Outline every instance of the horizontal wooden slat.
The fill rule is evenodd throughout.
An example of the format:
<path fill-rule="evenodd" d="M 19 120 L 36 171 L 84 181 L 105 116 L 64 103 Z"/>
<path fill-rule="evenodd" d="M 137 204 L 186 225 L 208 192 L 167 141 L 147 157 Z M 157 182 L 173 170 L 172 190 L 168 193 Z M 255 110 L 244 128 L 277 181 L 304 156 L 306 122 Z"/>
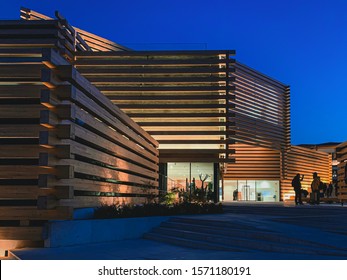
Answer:
<path fill-rule="evenodd" d="M 0 227 L 0 233 L 1 239 L 6 240 L 28 240 L 37 241 L 42 240 L 43 228 L 41 227 Z"/>
<path fill-rule="evenodd" d="M 72 219 L 73 212 L 71 207 L 58 207 L 57 209 L 47 210 L 39 210 L 35 207 L 0 207 L 0 220 L 55 220 L 55 219 L 59 220 Z"/>
<path fill-rule="evenodd" d="M 39 118 L 32 120 L 32 122 L 37 122 L 37 124 L 18 124 L 14 125 L 12 124 L 1 124 L 0 129 L 0 137 L 5 137 L 26 138 L 38 138 L 39 136 L 39 132 L 47 130 L 46 128 L 39 125 Z"/>
<path fill-rule="evenodd" d="M 0 199 L 36 199 L 40 196 L 47 196 L 52 195 L 59 199 L 63 199 L 72 198 L 73 194 L 70 186 L 54 186 L 51 188 L 39 188 L 38 186 L 18 185 L 0 185 Z"/>
<path fill-rule="evenodd" d="M 95 66 L 102 65 L 102 66 L 106 65 L 110 66 L 115 65 L 113 66 L 128 65 L 213 65 L 213 64 L 217 65 L 222 64 L 228 62 L 228 60 L 224 59 L 213 58 L 207 59 L 187 59 L 176 61 L 178 60 L 166 59 L 134 59 L 130 60 L 126 59 L 125 60 L 105 59 L 101 60 L 96 58 L 85 60 L 81 59 L 78 61 L 78 65 L 82 65 Z"/>
<path fill-rule="evenodd" d="M 109 103 L 108 99 L 104 96 L 95 88 L 87 82 L 87 80 L 83 77 L 71 66 L 59 66 L 58 71 L 58 75 L 65 79 L 69 80 L 74 83 L 78 87 L 84 90 L 84 93 L 89 95 L 94 101 L 99 100 L 99 102 L 103 102 L 104 106 L 115 113 L 122 121 L 124 123 L 130 127 L 135 131 L 141 135 L 150 142 L 153 146 L 157 146 L 159 144 L 155 140 L 151 138 L 149 134 L 145 133 L 139 126 L 132 122 L 128 116 L 124 114 L 121 110 Z"/>
<path fill-rule="evenodd" d="M 127 170 L 148 176 L 153 176 L 153 168 L 147 166 L 145 167 L 139 166 L 134 163 L 131 163 L 127 161 L 113 156 L 109 154 L 95 149 L 84 145 L 77 142 L 64 142 L 65 144 L 55 148 L 63 148 L 69 154 L 61 155 L 60 154 L 60 158 L 64 158 L 64 156 L 67 158 L 72 158 L 77 155 L 81 156 L 101 162 L 108 165 L 113 166 L 121 170 Z M 157 171 L 157 165 L 154 171 Z"/>
<path fill-rule="evenodd" d="M 54 170 L 45 168 L 43 167 L 35 166 L 7 165 L 1 165 L 0 172 L 0 178 L 3 179 L 37 179 L 39 174 L 51 174 L 55 171 Z"/>
<path fill-rule="evenodd" d="M 38 104 L 39 105 L 28 105 L 24 104 L 26 105 L 0 105 L 0 119 L 3 118 L 39 118 L 40 114 L 40 110 L 42 109 L 42 105 Z"/>
<path fill-rule="evenodd" d="M 45 166 L 57 167 L 55 166 L 72 166 L 75 174 L 73 178 L 75 178 L 77 173 L 82 173 L 91 177 L 92 176 L 115 180 L 115 181 L 126 182 L 140 184 L 151 181 L 155 184 L 158 184 L 155 180 L 157 176 L 156 172 L 147 173 L 149 178 L 144 177 L 143 174 L 130 174 L 128 169 L 122 170 L 124 169 L 113 169 L 111 165 L 109 168 L 86 162 L 78 160 L 70 159 L 51 160 L 49 158 Z M 65 176 L 60 178 L 66 178 Z"/>
<path fill-rule="evenodd" d="M 207 68 L 205 67 L 198 67 L 194 66 L 195 67 L 172 67 L 150 68 L 137 67 L 127 68 L 113 68 L 111 73 L 106 76 L 112 76 L 128 74 L 132 76 L 136 75 L 151 74 L 182 74 L 186 73 L 193 74 L 205 74 L 203 73 L 209 74 L 214 73 L 216 74 L 225 72 L 225 69 L 222 69 L 217 66 L 211 66 Z M 105 75 L 109 68 L 110 67 L 104 65 L 91 68 L 89 67 L 80 67 L 77 60 L 75 65 L 78 69 L 85 77 L 89 78 L 90 76 L 94 76 Z"/>
<path fill-rule="evenodd" d="M 75 137 L 77 137 L 82 140 L 87 141 L 89 146 L 103 150 L 107 151 L 115 156 L 130 160 L 130 161 L 139 163 L 140 164 L 155 169 L 156 167 L 157 157 L 154 161 L 150 161 L 145 158 L 135 154 L 126 149 L 116 145 L 112 142 L 106 139 L 101 138 L 97 134 L 77 125 L 74 128 Z"/>
<path fill-rule="evenodd" d="M 112 115 L 107 111 L 92 100 L 88 99 L 83 93 L 79 91 L 75 88 L 70 86 L 65 86 L 57 88 L 54 92 L 57 96 L 61 98 L 70 98 L 90 114 L 93 115 L 104 122 L 108 125 L 119 131 L 125 135 L 129 138 L 134 140 L 152 153 L 157 155 L 158 153 L 154 146 L 150 145 L 143 139 L 138 137 L 138 134 L 131 130 Z"/>

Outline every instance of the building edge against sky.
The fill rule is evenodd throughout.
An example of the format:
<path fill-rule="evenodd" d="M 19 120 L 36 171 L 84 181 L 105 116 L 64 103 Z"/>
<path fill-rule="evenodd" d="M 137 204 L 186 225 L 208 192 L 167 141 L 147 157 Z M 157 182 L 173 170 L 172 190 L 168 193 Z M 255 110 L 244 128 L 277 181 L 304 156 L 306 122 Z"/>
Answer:
<path fill-rule="evenodd" d="M 331 181 L 331 160 L 328 154 L 290 145 L 290 87 L 234 60 L 234 51 L 134 51 L 110 41 L 72 26 L 57 13 L 56 21 L 28 9 L 21 9 L 21 16 L 24 21 L 2 21 L 3 35 L 0 39 L 1 62 L 3 83 L 0 88 L 3 100 L 1 111 L 3 140 L 7 145 L 0 147 L 2 161 L 13 176 L 9 178 L 8 172 L 2 172 L 0 191 L 2 204 L 12 207 L 2 219 L 12 224 L 11 233 L 19 239 L 27 233 L 38 242 L 42 241 L 42 222 L 52 219 L 73 219 L 75 209 L 115 203 L 144 201 L 146 194 L 139 182 L 169 190 L 173 187 L 186 188 L 194 183 L 197 188 L 203 185 L 214 190 L 214 200 L 231 201 L 237 189 L 237 200 L 278 201 L 292 196 L 291 178 L 298 172 L 305 174 L 304 188 L 309 188 L 312 172 L 318 172 L 324 182 Z M 17 106 L 22 106 L 23 110 L 24 130 L 19 128 L 18 117 L 13 110 Z M 19 180 L 15 176 L 29 172 L 31 185 L 22 186 L 26 176 Z M 0 229 L 8 237 L 8 227 Z M 20 220 L 13 218 L 20 213 L 24 215 Z M 7 74 L 9 68 L 12 72 L 12 78 Z M 159 144 L 159 158 L 155 147 Z M 22 196 L 18 200 L 18 191 Z"/>
<path fill-rule="evenodd" d="M 323 181 L 330 182 L 331 176 L 329 156 L 303 149 L 296 153 L 297 149 L 290 144 L 290 90 L 288 86 L 236 61 L 233 57 L 235 51 L 132 51 L 125 47 L 75 27 L 76 32 L 91 48 L 76 50 L 73 63 L 77 70 L 106 96 L 159 142 L 161 187 L 165 189 L 173 185 L 184 188 L 195 179 L 197 187 L 201 184 L 200 177 L 208 176 L 204 184 L 219 185 L 217 197 L 227 201 L 237 184 L 240 200 L 259 200 L 258 194 L 265 200 L 279 200 L 294 194 L 288 181 L 298 172 L 305 173 L 308 181 L 312 172 L 319 172 Z M 23 7 L 21 17 L 26 20 L 52 19 Z M 260 187 L 256 190 L 255 185 L 270 186 L 272 190 L 260 191 Z"/>

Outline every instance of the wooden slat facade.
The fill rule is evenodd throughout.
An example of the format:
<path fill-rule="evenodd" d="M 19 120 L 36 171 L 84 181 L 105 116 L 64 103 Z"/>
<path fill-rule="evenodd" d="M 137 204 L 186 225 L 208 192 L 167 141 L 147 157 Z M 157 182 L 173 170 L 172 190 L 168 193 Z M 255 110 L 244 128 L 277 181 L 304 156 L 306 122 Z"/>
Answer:
<path fill-rule="evenodd" d="M 0 239 L 1 248 L 10 249 L 14 247 L 42 245 L 45 236 L 42 226 L 49 220 L 73 219 L 73 209 L 119 203 L 141 203 L 147 200 L 149 193 L 155 192 L 158 185 L 158 142 L 116 106 L 75 69 L 70 63 L 74 47 L 69 42 L 71 35 L 67 30 L 68 24 L 58 20 L 45 21 L 1 21 L 0 44 L 0 206 Z"/>
<path fill-rule="evenodd" d="M 233 156 L 236 162 L 232 163 L 226 164 L 225 168 L 226 168 L 223 178 L 226 180 L 275 180 L 279 181 L 281 178 L 281 152 L 273 149 L 245 144 L 240 144 L 236 144 L 230 145 L 230 149 L 233 150 Z"/>
<path fill-rule="evenodd" d="M 232 59 L 235 51 L 220 50 L 212 51 L 132 51 L 106 39 L 73 27 L 57 12 L 55 20 L 29 9 L 21 8 L 22 21 L 0 21 L 0 192 L 1 222 L 0 231 L 6 238 L 0 242 L 10 248 L 10 236 L 20 244 L 43 241 L 42 225 L 49 219 L 72 219 L 73 209 L 114 203 L 143 202 L 148 194 L 149 186 L 158 187 L 158 164 L 172 162 L 212 162 L 224 166 L 224 180 L 277 180 L 281 182 L 281 198 L 292 193 L 291 180 L 297 172 L 305 174 L 304 188 L 310 183 L 312 172 L 318 172 L 324 182 L 331 181 L 331 160 L 327 154 L 290 145 L 290 91 L 289 87 Z M 345 155 L 343 146 L 340 153 L 343 160 Z M 346 162 L 341 162 L 341 171 Z M 341 198 L 344 190 L 342 185 Z"/>
<path fill-rule="evenodd" d="M 338 194 L 338 198 L 342 201 L 340 202 L 345 203 L 347 199 L 347 142 L 344 142 L 339 145 L 336 147 L 337 159 L 338 163 L 339 161 L 338 167 L 337 182 L 339 189 Z"/>
<path fill-rule="evenodd" d="M 75 28 L 77 32 L 91 48 L 88 52 L 86 48 L 75 49 L 74 64 L 78 71 L 150 134 L 160 143 L 160 162 L 204 161 L 224 163 L 224 179 L 258 179 L 279 180 L 284 183 L 282 193 L 291 192 L 285 184 L 292 177 L 291 162 L 296 150 L 290 145 L 290 87 L 232 59 L 233 51 L 132 51 L 88 32 Z M 21 12 L 23 18 L 29 20 L 50 20 L 52 19 L 31 10 L 23 8 Z M 316 157 L 324 161 L 322 157 L 318 153 Z M 64 19 L 56 13 L 57 19 Z"/>
<path fill-rule="evenodd" d="M 104 94 L 159 142 L 160 162 L 184 162 L 188 161 L 211 162 L 227 162 L 231 160 L 228 146 L 234 133 L 233 123 L 228 120 L 233 116 L 231 100 L 233 100 L 233 80 L 232 73 L 234 60 L 230 57 L 235 53 L 231 51 L 135 51 L 125 52 L 77 52 L 75 59 L 75 66 L 81 74 L 85 77 Z"/>
<path fill-rule="evenodd" d="M 232 75 L 236 78 L 234 84 L 235 88 L 234 95 L 236 96 L 232 102 L 234 105 L 233 111 L 236 115 L 229 120 L 235 123 L 235 134 L 234 138 L 236 142 L 283 151 L 290 146 L 290 118 L 289 114 L 290 104 L 290 94 L 289 87 L 266 76 L 254 70 L 249 67 L 237 62 L 235 65 L 235 71 Z"/>
<path fill-rule="evenodd" d="M 292 146 L 287 154 L 286 169 L 286 177 L 282 180 L 281 185 L 281 192 L 282 198 L 292 196 L 294 196 L 294 191 L 291 185 L 292 180 L 297 173 L 304 175 L 304 179 L 301 183 L 303 188 L 311 192 L 311 183 L 313 179 L 313 172 L 317 172 L 321 179 L 324 183 L 328 183 L 332 181 L 332 162 L 331 155 L 327 153 L 318 151 L 315 150 L 297 146 Z"/>

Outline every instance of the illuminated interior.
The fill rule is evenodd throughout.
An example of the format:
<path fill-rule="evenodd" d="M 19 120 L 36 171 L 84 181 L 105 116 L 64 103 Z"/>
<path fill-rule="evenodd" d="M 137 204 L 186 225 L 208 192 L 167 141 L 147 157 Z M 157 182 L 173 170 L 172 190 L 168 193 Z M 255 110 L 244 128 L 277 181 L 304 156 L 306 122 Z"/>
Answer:
<path fill-rule="evenodd" d="M 279 195 L 279 181 L 261 180 L 225 180 L 224 183 L 224 191 L 223 193 L 224 197 L 224 201 L 228 202 L 233 201 L 255 201 L 272 202 L 279 201 L 280 196 Z"/>
<path fill-rule="evenodd" d="M 214 168 L 213 163 L 202 163 L 192 162 L 194 163 L 186 162 L 179 162 L 177 163 L 168 163 L 167 170 L 168 170 L 167 174 L 168 186 L 167 185 L 168 192 L 174 188 L 180 188 L 178 189 L 189 191 L 189 186 L 195 182 L 195 187 L 200 189 L 203 183 L 202 180 L 204 180 L 204 188 L 209 187 L 213 187 L 214 172 Z"/>

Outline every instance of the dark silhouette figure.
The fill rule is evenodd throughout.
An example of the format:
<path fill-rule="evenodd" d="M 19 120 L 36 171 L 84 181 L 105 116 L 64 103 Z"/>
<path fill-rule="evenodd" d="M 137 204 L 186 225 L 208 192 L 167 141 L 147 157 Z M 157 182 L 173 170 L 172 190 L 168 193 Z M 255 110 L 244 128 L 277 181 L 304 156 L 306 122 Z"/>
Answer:
<path fill-rule="evenodd" d="M 330 182 L 327 189 L 327 196 L 328 198 L 332 196 L 333 188 L 333 184 L 334 183 Z"/>
<path fill-rule="evenodd" d="M 339 188 L 338 183 L 335 183 L 335 196 L 338 197 L 339 192 Z"/>
<path fill-rule="evenodd" d="M 302 202 L 301 191 L 302 193 L 301 184 L 302 179 L 303 181 L 304 175 L 300 176 L 299 172 L 293 179 L 292 181 L 292 185 L 294 189 L 295 193 L 295 203 L 296 205 L 300 204 L 304 204 Z"/>
<path fill-rule="evenodd" d="M 313 181 L 311 183 L 311 187 L 312 193 L 311 202 L 314 204 L 319 204 L 320 202 L 320 191 L 319 187 L 321 183 L 320 178 L 317 173 L 318 172 L 314 172 L 313 175 Z"/>
<path fill-rule="evenodd" d="M 236 201 L 238 197 L 238 191 L 236 188 L 233 192 L 233 200 Z"/>

